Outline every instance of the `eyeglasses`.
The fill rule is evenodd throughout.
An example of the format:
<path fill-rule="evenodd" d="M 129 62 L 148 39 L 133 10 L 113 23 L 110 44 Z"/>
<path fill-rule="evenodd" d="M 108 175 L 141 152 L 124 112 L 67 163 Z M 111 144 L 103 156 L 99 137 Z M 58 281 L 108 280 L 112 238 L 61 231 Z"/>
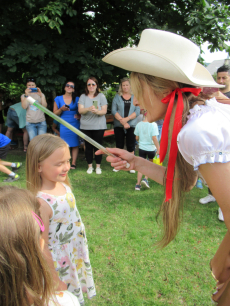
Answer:
<path fill-rule="evenodd" d="M 40 217 L 35 213 L 32 211 L 32 215 L 35 220 L 38 224 L 39 226 L 41 231 L 44 232 L 45 228 L 44 224 Z"/>
<path fill-rule="evenodd" d="M 96 84 L 94 83 L 89 83 L 87 84 L 88 88 L 90 86 L 96 86 Z"/>
<path fill-rule="evenodd" d="M 27 78 L 26 80 L 27 84 L 29 82 L 35 82 L 35 79 L 33 78 Z"/>
<path fill-rule="evenodd" d="M 73 89 L 74 89 L 74 85 L 66 84 L 66 87 L 69 88 L 69 87 Z"/>

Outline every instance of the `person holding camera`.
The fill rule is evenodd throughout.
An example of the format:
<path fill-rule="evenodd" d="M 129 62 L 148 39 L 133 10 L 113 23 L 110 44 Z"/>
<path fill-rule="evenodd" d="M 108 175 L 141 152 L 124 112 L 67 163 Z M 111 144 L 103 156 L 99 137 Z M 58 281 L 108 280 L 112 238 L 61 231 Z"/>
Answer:
<path fill-rule="evenodd" d="M 92 76 L 87 79 L 85 90 L 85 94 L 80 95 L 78 110 L 81 115 L 80 123 L 80 127 L 81 131 L 94 140 L 102 145 L 104 133 L 107 127 L 105 114 L 107 113 L 107 100 L 103 93 L 100 92 L 99 84 L 97 79 Z M 85 144 L 85 155 L 88 166 L 87 173 L 91 175 L 94 170 L 92 165 L 94 153 L 97 149 L 93 145 L 86 141 Z M 95 156 L 96 168 L 96 174 L 102 174 L 101 166 L 102 156 Z"/>
<path fill-rule="evenodd" d="M 69 81 L 65 84 L 64 91 L 65 91 L 64 95 L 57 96 L 54 100 L 53 112 L 74 127 L 79 129 L 80 125 L 78 113 L 78 103 L 79 97 L 76 96 L 75 88 L 75 84 L 73 81 Z M 71 149 L 72 160 L 71 165 L 71 169 L 76 169 L 76 162 L 79 150 L 79 136 L 66 127 L 60 123 L 60 137 L 68 144 Z"/>
<path fill-rule="evenodd" d="M 29 140 L 31 141 L 34 137 L 38 135 L 45 134 L 47 131 L 47 126 L 44 112 L 40 110 L 36 107 L 35 106 L 30 104 L 27 100 L 28 96 L 30 96 L 35 99 L 38 103 L 47 108 L 47 104 L 45 96 L 41 91 L 40 88 L 36 87 L 35 79 L 33 78 L 27 78 L 26 83 L 27 88 L 26 88 L 25 92 L 26 93 L 21 96 L 21 100 L 22 108 L 26 109 L 26 128 L 29 135 Z"/>

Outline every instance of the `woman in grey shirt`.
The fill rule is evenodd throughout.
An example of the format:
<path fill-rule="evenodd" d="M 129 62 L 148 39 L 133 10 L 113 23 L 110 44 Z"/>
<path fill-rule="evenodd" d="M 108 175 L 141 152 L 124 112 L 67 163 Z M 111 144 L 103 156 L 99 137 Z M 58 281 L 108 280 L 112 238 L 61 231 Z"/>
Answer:
<path fill-rule="evenodd" d="M 80 127 L 81 131 L 94 140 L 100 144 L 102 144 L 104 132 L 107 127 L 106 122 L 105 114 L 107 113 L 107 102 L 106 98 L 100 91 L 97 79 L 94 77 L 90 77 L 86 83 L 85 94 L 81 94 L 78 104 L 78 111 L 81 116 L 80 123 Z M 97 150 L 94 146 L 87 142 L 86 143 L 86 148 L 85 152 L 86 158 L 88 164 L 88 168 L 87 173 L 92 175 L 93 169 L 92 165 L 93 159 L 93 153 Z M 95 155 L 96 165 L 96 174 L 102 174 L 100 166 L 102 158 L 102 155 Z"/>

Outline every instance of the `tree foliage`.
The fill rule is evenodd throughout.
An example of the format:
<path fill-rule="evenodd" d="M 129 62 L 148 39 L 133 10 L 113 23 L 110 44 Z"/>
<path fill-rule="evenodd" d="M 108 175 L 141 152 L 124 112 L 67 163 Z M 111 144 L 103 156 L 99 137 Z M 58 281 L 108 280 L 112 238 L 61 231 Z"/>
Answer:
<path fill-rule="evenodd" d="M 177 0 L 173 1 L 149 0 L 132 1 L 128 0 L 86 0 L 8 0 L 6 5 L 0 7 L 0 23 L 1 27 L 0 36 L 0 82 L 15 82 L 22 83 L 29 74 L 36 77 L 38 85 L 47 90 L 52 90 L 69 80 L 76 80 L 79 89 L 88 76 L 95 75 L 100 81 L 110 84 L 126 74 L 123 70 L 106 64 L 101 61 L 102 57 L 112 50 L 138 43 L 141 31 L 146 28 L 153 28 L 167 30 L 183 35 L 199 45 L 206 41 L 210 42 L 211 51 L 228 49 L 225 43 L 229 38 L 229 1 L 189 0 Z"/>

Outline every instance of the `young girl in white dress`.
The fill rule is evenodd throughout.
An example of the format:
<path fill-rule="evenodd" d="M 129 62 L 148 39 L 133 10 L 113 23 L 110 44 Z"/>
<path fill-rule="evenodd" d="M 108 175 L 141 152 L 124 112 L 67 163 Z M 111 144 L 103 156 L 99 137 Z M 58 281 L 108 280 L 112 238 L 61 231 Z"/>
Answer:
<path fill-rule="evenodd" d="M 77 298 L 69 292 L 65 291 L 58 292 L 54 292 L 53 280 L 43 254 L 44 240 L 40 237 L 45 228 L 40 216 L 39 210 L 40 206 L 36 197 L 30 191 L 11 186 L 0 187 L 0 222 L 1 226 L 0 237 L 0 305 L 11 306 L 19 305 L 28 306 L 80 306 Z"/>
<path fill-rule="evenodd" d="M 87 292 L 88 298 L 92 298 L 96 294 L 90 262 L 89 258 L 87 241 L 85 232 L 85 228 L 77 208 L 75 198 L 71 190 L 68 176 L 68 172 L 70 168 L 70 154 L 68 145 L 59 137 L 49 134 L 44 134 L 35 137 L 30 143 L 28 147 L 26 164 L 27 166 L 27 187 L 31 192 L 37 196 L 41 205 L 41 215 L 45 226 L 45 230 L 42 235 L 45 241 L 45 247 L 44 252 L 52 274 L 57 290 L 67 289 L 79 298 L 80 305 L 84 304 L 83 292 Z"/>
<path fill-rule="evenodd" d="M 163 162 L 168 149 L 169 155 L 167 168 L 156 165 L 123 150 L 115 149 L 108 149 L 111 153 L 116 154 L 117 158 L 109 156 L 107 159 L 115 169 L 129 171 L 133 169 L 139 171 L 159 183 L 165 185 L 165 197 L 161 210 L 163 216 L 164 234 L 160 245 L 165 246 L 173 240 L 177 233 L 180 218 L 181 194 L 189 190 L 195 185 L 197 178 L 197 169 L 204 178 L 223 212 L 225 222 L 228 230 L 226 235 L 211 263 L 212 271 L 217 283 L 217 289 L 211 298 L 222 306 L 229 305 L 230 297 L 230 208 L 230 190 L 229 186 L 230 176 L 230 139 L 229 135 L 230 123 L 230 106 L 216 102 L 215 98 L 211 99 L 200 94 L 202 87 L 223 87 L 215 82 L 209 72 L 197 62 L 200 50 L 195 44 L 183 37 L 169 32 L 151 29 L 143 30 L 138 47 L 124 48 L 109 53 L 103 60 L 106 62 L 129 71 L 136 71 L 131 73 L 131 85 L 134 95 L 139 102 L 141 108 L 148 109 L 147 117 L 149 122 L 164 119 L 160 149 L 160 158 Z M 219 90 L 214 95 L 219 99 L 223 98 Z M 99 150 L 96 154 L 103 154 Z"/>

